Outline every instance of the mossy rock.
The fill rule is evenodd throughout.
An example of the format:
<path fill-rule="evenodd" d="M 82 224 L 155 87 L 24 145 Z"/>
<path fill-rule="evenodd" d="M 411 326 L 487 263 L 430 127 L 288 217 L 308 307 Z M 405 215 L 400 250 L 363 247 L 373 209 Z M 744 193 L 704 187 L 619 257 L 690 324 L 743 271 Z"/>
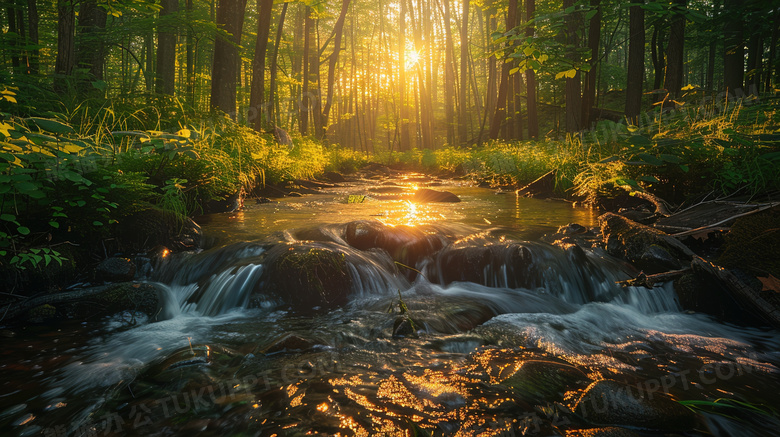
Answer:
<path fill-rule="evenodd" d="M 273 252 L 268 254 L 268 272 L 261 284 L 261 293 L 277 296 L 297 311 L 308 312 L 313 310 L 333 308 L 346 304 L 352 289 L 352 279 L 349 273 L 345 253 L 329 247 L 314 247 L 306 245 L 298 247 L 281 245 L 274 247 Z"/>
<path fill-rule="evenodd" d="M 562 401 L 565 392 L 585 387 L 590 381 L 583 372 L 568 364 L 545 360 L 528 360 L 523 362 L 515 373 L 502 382 L 502 385 L 509 387 L 518 398 L 530 403 L 539 403 L 547 401 Z"/>
<path fill-rule="evenodd" d="M 152 319 L 160 313 L 161 303 L 158 286 L 153 284 L 125 282 L 109 286 L 99 292 L 86 295 L 82 298 L 56 305 L 59 312 L 72 319 L 80 319 L 108 316 L 126 311 L 143 313 Z"/>
<path fill-rule="evenodd" d="M 780 279 L 780 206 L 771 209 L 737 219 L 726 236 L 723 251 L 716 263 L 727 268 L 738 268 L 758 276 L 764 277 L 770 275 Z"/>

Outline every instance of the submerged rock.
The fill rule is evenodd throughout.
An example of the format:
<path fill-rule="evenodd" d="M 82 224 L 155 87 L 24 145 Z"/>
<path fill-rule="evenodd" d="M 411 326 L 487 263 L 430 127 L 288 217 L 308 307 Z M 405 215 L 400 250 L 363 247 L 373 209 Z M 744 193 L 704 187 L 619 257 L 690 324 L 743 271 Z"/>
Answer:
<path fill-rule="evenodd" d="M 567 430 L 566 437 L 638 437 L 640 435 L 628 429 L 619 427 L 600 427 L 598 428 L 581 429 L 571 430 Z"/>
<path fill-rule="evenodd" d="M 414 201 L 419 203 L 438 202 L 460 202 L 461 200 L 458 196 L 450 192 L 444 191 L 438 191 L 425 188 L 419 188 L 415 193 L 413 197 Z"/>
<path fill-rule="evenodd" d="M 531 359 L 521 363 L 517 371 L 501 383 L 512 389 L 516 396 L 524 401 L 532 403 L 539 403 L 547 401 L 562 401 L 564 394 L 568 391 L 581 388 L 587 385 L 590 381 L 583 372 L 567 363 L 559 363 L 549 360 L 535 360 Z"/>
<path fill-rule="evenodd" d="M 432 255 L 443 247 L 447 241 L 443 236 L 429 233 L 420 227 L 402 226 L 389 227 L 377 221 L 366 221 L 354 221 L 347 224 L 344 233 L 344 240 L 351 246 L 360 250 L 366 250 L 378 248 L 383 249 L 389 253 L 393 260 L 410 267 L 415 267 L 420 260 Z M 407 275 L 411 277 L 415 275 L 413 271 L 405 271 Z"/>
<path fill-rule="evenodd" d="M 602 380 L 591 383 L 584 391 L 576 402 L 573 411 L 589 422 L 596 425 L 619 425 L 645 429 L 665 431 L 684 431 L 692 429 L 695 425 L 695 414 L 662 392 L 646 393 L 634 386 L 630 386 L 611 380 Z"/>
<path fill-rule="evenodd" d="M 529 288 L 536 285 L 535 275 L 531 274 L 533 270 L 533 257 L 531 251 L 523 245 L 516 244 L 504 245 L 449 247 L 439 252 L 432 267 L 426 270 L 428 277 L 431 281 L 445 285 L 458 281 L 463 282 L 472 282 L 487 286 L 517 288 Z"/>

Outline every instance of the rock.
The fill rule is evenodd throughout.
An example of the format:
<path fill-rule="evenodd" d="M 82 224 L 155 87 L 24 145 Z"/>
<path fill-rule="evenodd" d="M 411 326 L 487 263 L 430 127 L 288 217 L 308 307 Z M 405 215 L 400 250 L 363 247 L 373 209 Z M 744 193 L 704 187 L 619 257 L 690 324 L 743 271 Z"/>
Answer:
<path fill-rule="evenodd" d="M 399 194 L 404 192 L 406 190 L 402 187 L 398 186 L 382 186 L 378 187 L 373 187 L 368 190 L 370 191 L 382 194 Z"/>
<path fill-rule="evenodd" d="M 569 224 L 558 228 L 557 233 L 563 236 L 569 236 L 581 234 L 588 232 L 587 228 L 579 224 L 575 223 L 571 223 Z"/>
<path fill-rule="evenodd" d="M 511 388 L 514 394 L 524 401 L 534 404 L 553 401 L 561 401 L 567 391 L 584 388 L 590 381 L 583 372 L 566 363 L 559 363 L 549 360 L 540 361 L 528 360 L 521 363 L 517 371 L 502 382 L 504 386 Z"/>
<path fill-rule="evenodd" d="M 573 411 L 589 422 L 596 425 L 615 425 L 663 431 L 684 431 L 693 429 L 696 421 L 695 414 L 662 392 L 647 393 L 639 390 L 636 386 L 630 386 L 611 380 L 602 380 L 591 383 L 584 391 L 574 405 Z"/>
<path fill-rule="evenodd" d="M 287 333 L 273 341 L 269 346 L 262 350 L 262 353 L 267 354 L 282 352 L 304 351 L 310 349 L 316 345 L 317 343 L 294 334 Z"/>
<path fill-rule="evenodd" d="M 134 262 L 128 258 L 116 257 L 109 257 L 101 262 L 96 268 L 95 277 L 97 281 L 110 282 L 124 282 L 133 280 L 137 270 Z"/>
<path fill-rule="evenodd" d="M 420 203 L 437 202 L 450 202 L 455 203 L 461 201 L 461 199 L 453 193 L 445 191 L 438 191 L 425 188 L 419 188 L 415 193 L 413 197 L 413 201 Z"/>
<path fill-rule="evenodd" d="M 233 212 L 237 211 L 243 208 L 246 195 L 246 193 L 243 188 L 241 188 L 233 194 L 225 195 L 220 199 L 208 201 L 205 206 L 206 212 L 214 213 Z"/>
<path fill-rule="evenodd" d="M 272 200 L 266 197 L 259 197 L 255 200 L 257 204 L 261 204 L 272 203 Z"/>
<path fill-rule="evenodd" d="M 599 427 L 601 428 L 579 429 L 566 431 L 566 437 L 638 437 L 640 435 L 628 429 L 619 427 Z"/>
<path fill-rule="evenodd" d="M 303 196 L 300 192 L 292 191 L 286 194 L 288 195 L 286 196 L 291 197 L 301 197 Z"/>
<path fill-rule="evenodd" d="M 446 285 L 456 281 L 471 282 L 487 286 L 514 288 L 529 288 L 537 286 L 535 274 L 531 274 L 533 267 L 533 256 L 529 249 L 519 244 L 503 245 L 448 247 L 438 253 L 431 268 L 426 268 L 426 273 L 429 280 L 435 283 Z"/>
<path fill-rule="evenodd" d="M 345 177 L 341 174 L 337 172 L 333 171 L 325 171 L 322 176 L 324 179 L 334 183 L 343 183 L 347 181 Z"/>
<path fill-rule="evenodd" d="M 680 265 L 679 261 L 675 264 L 675 260 L 683 260 L 687 263 L 695 254 L 675 238 L 663 232 L 645 225 L 639 224 L 619 215 L 611 213 L 607 213 L 599 217 L 599 221 L 607 252 L 614 256 L 622 258 L 634 263 L 648 273 L 656 273 L 668 270 L 670 264 L 675 265 Z M 661 249 L 667 252 L 668 256 L 662 253 Z M 651 249 L 653 245 L 658 246 Z"/>
<path fill-rule="evenodd" d="M 393 329 L 392 337 L 396 338 L 412 337 L 417 338 L 416 332 L 420 327 L 416 322 L 409 317 L 405 315 L 397 316 L 394 322 Z"/>
<path fill-rule="evenodd" d="M 355 221 L 347 224 L 344 233 L 344 240 L 351 246 L 361 250 L 367 250 L 375 248 L 381 248 L 388 252 L 394 260 L 410 267 L 415 267 L 420 260 L 432 255 L 443 247 L 446 242 L 443 236 L 428 233 L 423 229 L 418 227 L 402 226 L 389 227 L 377 221 Z M 406 271 L 408 277 L 414 276 L 413 271 Z"/>
<path fill-rule="evenodd" d="M 279 297 L 296 311 L 307 312 L 334 308 L 345 304 L 352 289 L 352 280 L 348 271 L 345 254 L 334 247 L 319 247 L 307 245 L 297 246 L 278 245 L 269 250 L 267 261 L 267 272 L 264 276 L 257 291 Z"/>

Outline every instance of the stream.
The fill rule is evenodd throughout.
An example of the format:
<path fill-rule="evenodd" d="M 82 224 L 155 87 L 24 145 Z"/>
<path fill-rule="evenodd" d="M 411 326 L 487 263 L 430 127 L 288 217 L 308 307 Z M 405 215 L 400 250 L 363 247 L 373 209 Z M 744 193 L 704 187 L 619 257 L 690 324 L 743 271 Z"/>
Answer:
<path fill-rule="evenodd" d="M 571 222 L 591 228 L 597 222 L 594 212 L 564 202 L 522 198 L 451 181 L 431 188 L 453 192 L 463 200 L 458 203 L 414 203 L 411 195 L 428 180 L 414 175 L 385 182 L 366 180 L 308 195 L 262 204 L 249 200 L 241 212 L 206 215 L 199 219 L 209 250 L 172 255 L 155 266 L 147 281 L 163 284 L 163 307 L 156 323 L 126 312 L 103 320 L 24 328 L 3 341 L 0 387 L 0 434 L 12 436 L 236 435 L 477 436 L 548 435 L 657 436 L 661 435 L 770 436 L 780 431 L 780 336 L 778 332 L 725 324 L 711 317 L 681 311 L 670 283 L 650 289 L 615 285 L 638 272 L 597 249 L 544 243 L 540 238 Z"/>

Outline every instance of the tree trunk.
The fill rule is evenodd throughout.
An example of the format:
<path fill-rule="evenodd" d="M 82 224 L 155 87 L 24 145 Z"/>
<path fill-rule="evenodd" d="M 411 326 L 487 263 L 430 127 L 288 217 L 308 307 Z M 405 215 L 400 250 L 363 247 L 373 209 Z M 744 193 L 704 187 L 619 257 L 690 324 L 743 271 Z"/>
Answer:
<path fill-rule="evenodd" d="M 340 14 L 334 26 L 334 48 L 329 60 L 328 79 L 328 92 L 323 110 L 322 109 L 321 123 L 323 127 L 322 131 L 318 133 L 318 138 L 323 139 L 325 135 L 325 127 L 327 127 L 331 108 L 335 93 L 335 74 L 341 48 L 345 18 L 349 8 L 350 0 L 343 0 Z"/>
<path fill-rule="evenodd" d="M 510 58 L 505 55 L 502 62 L 501 77 L 499 87 L 495 113 L 491 121 L 489 135 L 490 139 L 498 139 L 502 126 L 506 121 L 507 102 L 509 75 L 511 68 Z M 506 19 L 506 30 L 508 31 L 516 26 L 517 0 L 509 0 L 509 6 Z"/>
<path fill-rule="evenodd" d="M 188 25 L 186 40 L 186 77 L 185 88 L 186 100 L 191 107 L 195 107 L 195 37 L 193 29 Z M 193 0 L 186 0 L 186 18 L 188 22 L 192 19 L 193 5 Z"/>
<path fill-rule="evenodd" d="M 277 28 L 276 40 L 273 49 L 273 53 L 271 57 L 270 74 L 270 96 L 269 119 L 274 128 L 277 124 L 276 104 L 278 100 L 277 93 L 277 87 L 276 83 L 277 71 L 278 53 L 283 33 L 285 18 L 288 6 L 288 2 L 284 2 L 282 9 L 281 14 Z"/>
<path fill-rule="evenodd" d="M 57 55 L 55 65 L 54 87 L 57 92 L 67 92 L 67 78 L 72 75 L 75 64 L 75 13 L 73 0 L 58 0 L 57 8 L 58 14 Z"/>
<path fill-rule="evenodd" d="M 459 142 L 464 145 L 468 140 L 468 98 L 468 83 L 469 37 L 468 33 L 469 13 L 470 0 L 463 0 L 462 5 L 460 43 L 461 44 L 460 51 L 460 68 L 459 117 L 458 129 L 459 133 Z"/>
<path fill-rule="evenodd" d="M 724 4 L 724 8 L 729 14 L 729 18 L 725 20 L 723 32 L 725 37 L 724 50 L 724 85 L 728 93 L 735 94 L 742 89 L 744 76 L 744 56 L 743 23 L 742 16 L 739 10 L 741 6 L 741 0 L 725 0 Z"/>
<path fill-rule="evenodd" d="M 13 34 L 9 38 L 9 51 L 11 55 L 12 65 L 14 72 L 20 69 L 21 65 L 21 49 L 19 49 L 23 42 L 20 36 L 20 31 L 19 24 L 17 21 L 17 6 L 13 0 L 6 0 L 6 10 L 8 17 L 8 33 Z"/>
<path fill-rule="evenodd" d="M 176 29 L 170 23 L 166 23 L 165 16 L 178 13 L 178 0 L 161 0 L 162 7 L 159 14 L 160 20 L 157 27 L 157 67 L 155 77 L 155 89 L 156 93 L 161 94 L 174 95 L 175 91 L 176 44 L 177 40 Z"/>
<path fill-rule="evenodd" d="M 216 23 L 218 27 L 228 33 L 228 36 L 218 35 L 215 41 L 213 61 L 211 91 L 211 106 L 228 114 L 232 119 L 236 121 L 236 102 L 237 80 L 240 68 L 240 62 L 238 46 L 240 44 L 244 14 L 247 0 L 218 0 L 216 15 Z"/>
<path fill-rule="evenodd" d="M 764 86 L 765 92 L 771 92 L 774 81 L 773 75 L 776 69 L 775 67 L 777 50 L 778 38 L 780 35 L 780 12 L 776 12 L 773 20 L 769 51 L 766 70 L 765 79 L 764 77 L 765 82 Z"/>
<path fill-rule="evenodd" d="M 250 117 L 255 117 L 249 120 L 250 124 L 256 131 L 261 132 L 267 130 L 267 125 L 265 115 L 268 104 L 265 100 L 265 76 L 266 54 L 270 29 L 271 19 L 273 8 L 273 0 L 258 0 L 257 5 L 257 11 L 258 15 L 257 24 L 257 32 L 254 56 L 252 66 L 253 71 L 251 80 L 249 109 Z"/>
<path fill-rule="evenodd" d="M 309 65 L 309 81 L 308 96 L 310 104 L 310 114 L 313 125 L 313 130 L 315 137 L 320 137 L 323 130 L 321 115 L 321 104 L 320 100 L 321 96 L 319 66 L 319 47 L 317 35 L 317 28 L 318 22 L 315 18 L 315 15 L 311 15 L 311 21 L 309 29 L 311 33 L 309 40 L 310 44 L 308 61 Z"/>
<path fill-rule="evenodd" d="M 595 103 L 596 97 L 596 80 L 597 66 L 599 65 L 598 56 L 600 43 L 602 14 L 601 7 L 601 0 L 591 0 L 590 6 L 598 11 L 589 21 L 588 44 L 591 54 L 590 65 L 590 71 L 586 72 L 585 75 L 582 103 L 582 123 L 584 128 L 589 128 L 591 121 L 591 110 Z"/>
<path fill-rule="evenodd" d="M 398 123 L 399 133 L 399 151 L 407 151 L 410 147 L 410 140 L 408 126 L 408 118 L 405 93 L 406 87 L 406 62 L 405 58 L 406 46 L 406 16 L 407 8 L 405 0 L 400 0 L 398 52 L 399 64 L 399 119 Z"/>
<path fill-rule="evenodd" d="M 581 76 L 579 69 L 573 78 L 566 77 L 565 96 L 565 126 L 566 132 L 572 133 L 577 132 L 582 129 L 582 121 L 581 117 L 582 113 Z M 580 46 L 577 36 L 577 30 L 582 27 L 578 15 L 580 14 L 576 12 L 575 13 L 566 15 L 565 19 L 567 31 L 567 45 L 573 49 L 569 53 L 569 59 L 575 58 L 575 54 L 573 50 Z M 564 0 L 562 8 L 566 9 L 571 7 L 575 4 L 573 0 Z"/>
<path fill-rule="evenodd" d="M 664 80 L 664 87 L 670 95 L 670 97 L 678 98 L 682 87 L 684 60 L 684 40 L 686 19 L 684 13 L 686 6 L 687 0 L 674 0 L 674 5 L 673 9 L 675 13 L 672 20 L 667 51 L 667 62 Z"/>
<path fill-rule="evenodd" d="M 716 48 L 717 41 L 712 41 L 709 46 L 708 55 L 708 61 L 706 75 L 706 89 L 711 92 L 715 90 L 714 83 L 714 72 L 715 68 Z"/>
<path fill-rule="evenodd" d="M 654 77 L 653 90 L 659 90 L 663 84 L 663 77 L 666 66 L 666 57 L 664 52 L 663 41 L 665 38 L 665 34 L 662 22 L 655 22 L 651 42 L 651 53 L 654 70 Z M 661 95 L 656 93 L 654 96 L 654 101 L 659 101 L 662 97 Z"/>
<path fill-rule="evenodd" d="M 442 0 L 444 4 L 444 15 L 445 47 L 445 118 L 447 133 L 447 143 L 451 146 L 455 144 L 455 122 L 454 118 L 455 114 L 454 107 L 455 83 L 454 76 L 454 46 L 451 29 L 450 0 Z M 493 55 L 492 59 L 496 59 Z"/>
<path fill-rule="evenodd" d="M 536 95 L 536 80 L 534 70 L 530 69 L 526 71 L 527 102 L 528 136 L 532 139 L 537 139 L 539 135 Z M 535 0 L 526 0 L 526 17 L 529 21 L 533 19 L 535 14 Z M 526 28 L 526 37 L 533 37 L 536 31 L 532 25 Z"/>
<path fill-rule="evenodd" d="M 630 6 L 629 33 L 629 52 L 625 114 L 633 125 L 638 123 L 637 119 L 641 111 L 641 104 L 643 87 L 644 71 L 645 40 L 644 11 L 640 5 Z"/>
<path fill-rule="evenodd" d="M 762 35 L 755 33 L 750 36 L 748 43 L 748 49 L 746 73 L 745 84 L 745 89 L 749 95 L 750 94 L 758 93 L 758 87 L 760 83 L 760 77 L 761 63 L 763 51 Z"/>
<path fill-rule="evenodd" d="M 28 26 L 28 36 L 29 42 L 32 46 L 29 55 L 29 65 L 28 72 L 33 75 L 38 74 L 39 70 L 39 29 L 39 18 L 37 7 L 37 0 L 27 0 Z"/>

